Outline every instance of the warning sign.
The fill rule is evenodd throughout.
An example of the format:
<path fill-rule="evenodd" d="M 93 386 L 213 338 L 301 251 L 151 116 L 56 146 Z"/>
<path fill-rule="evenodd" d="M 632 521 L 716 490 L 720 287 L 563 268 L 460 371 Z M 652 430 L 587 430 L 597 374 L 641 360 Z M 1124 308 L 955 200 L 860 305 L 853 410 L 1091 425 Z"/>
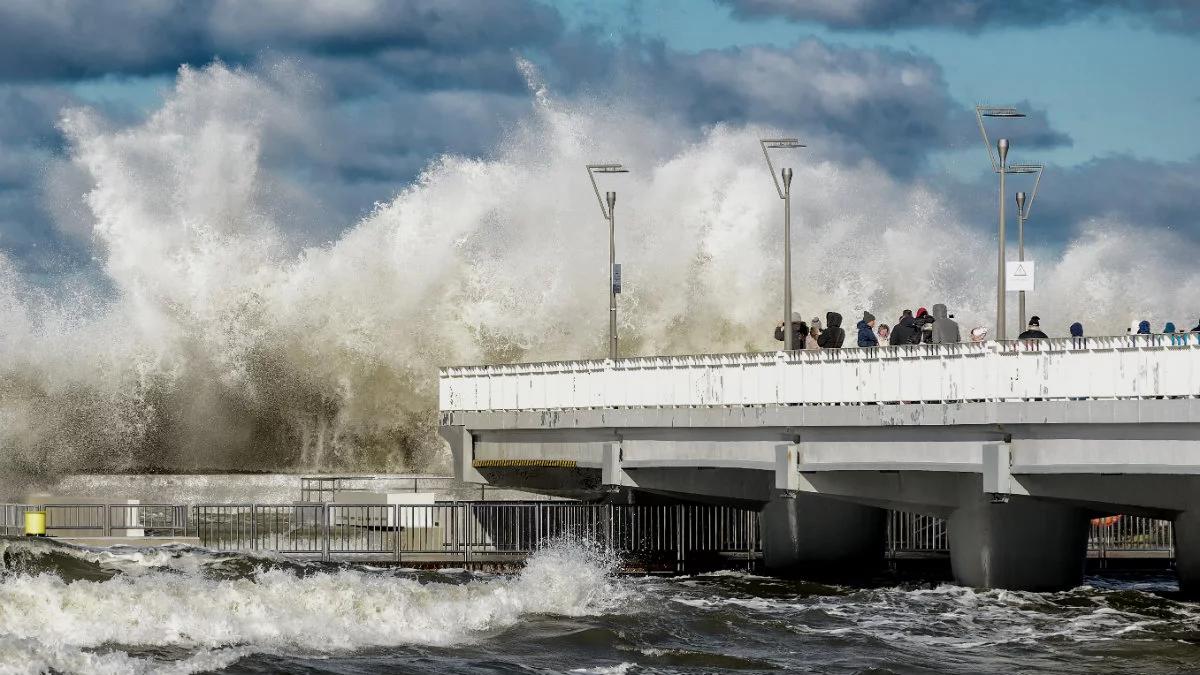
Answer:
<path fill-rule="evenodd" d="M 1008 261 L 1006 264 L 1006 290 L 1011 292 L 1024 291 L 1033 291 L 1035 284 L 1035 271 L 1036 267 L 1034 261 L 1027 260 L 1025 261 Z"/>

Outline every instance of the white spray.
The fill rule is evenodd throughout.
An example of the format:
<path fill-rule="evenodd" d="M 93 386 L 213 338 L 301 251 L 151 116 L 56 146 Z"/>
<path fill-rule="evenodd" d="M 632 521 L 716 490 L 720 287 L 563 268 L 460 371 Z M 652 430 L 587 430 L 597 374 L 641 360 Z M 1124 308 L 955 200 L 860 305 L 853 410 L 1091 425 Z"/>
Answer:
<path fill-rule="evenodd" d="M 40 294 L 0 259 L 0 441 L 7 466 L 23 470 L 178 468 L 444 468 L 441 445 L 433 433 L 437 366 L 445 364 L 602 356 L 607 328 L 607 233 L 583 166 L 595 160 L 618 160 L 633 170 L 601 188 L 618 190 L 618 258 L 625 268 L 625 290 L 619 301 L 622 350 L 627 355 L 770 349 L 780 307 L 782 205 L 775 196 L 755 139 L 771 130 L 720 126 L 679 139 L 676 122 L 648 117 L 633 104 L 560 103 L 535 83 L 531 115 L 485 158 L 440 157 L 396 196 L 326 245 L 312 246 L 295 228 L 314 199 L 264 158 L 277 143 L 337 144 L 314 136 L 309 87 L 285 73 L 257 75 L 217 65 L 183 70 L 163 106 L 140 125 L 113 130 L 89 111 L 67 111 L 63 121 L 73 169 L 92 186 L 84 198 L 94 245 L 111 289 Z M 839 310 L 850 327 L 865 308 L 890 324 L 903 308 L 946 302 L 966 327 L 991 323 L 994 243 L 965 225 L 933 186 L 902 184 L 873 164 L 839 165 L 814 153 L 795 156 L 795 307 L 807 317 Z M 1056 334 L 1078 319 L 1092 332 L 1122 330 L 1132 316 L 1168 317 L 1180 324 L 1195 314 L 1195 245 L 1171 233 L 1148 235 L 1120 222 L 1091 222 L 1060 256 L 1037 250 L 1042 284 L 1030 306 Z"/>

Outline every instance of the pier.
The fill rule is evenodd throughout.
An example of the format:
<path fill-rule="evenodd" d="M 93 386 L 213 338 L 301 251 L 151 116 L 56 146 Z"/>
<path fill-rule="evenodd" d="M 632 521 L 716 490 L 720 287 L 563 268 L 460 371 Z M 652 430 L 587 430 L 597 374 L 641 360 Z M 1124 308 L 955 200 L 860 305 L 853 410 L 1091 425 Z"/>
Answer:
<path fill-rule="evenodd" d="M 1200 591 L 1200 335 L 1188 334 L 1056 339 L 791 352 L 686 356 L 444 368 L 440 375 L 441 434 L 450 443 L 459 480 L 590 500 L 676 499 L 683 502 L 734 506 L 760 512 L 764 566 L 782 573 L 827 567 L 877 566 L 885 556 L 889 510 L 943 518 L 955 580 L 970 586 L 1037 590 L 1065 588 L 1079 583 L 1088 551 L 1089 519 L 1114 514 L 1170 521 L 1181 589 Z"/>

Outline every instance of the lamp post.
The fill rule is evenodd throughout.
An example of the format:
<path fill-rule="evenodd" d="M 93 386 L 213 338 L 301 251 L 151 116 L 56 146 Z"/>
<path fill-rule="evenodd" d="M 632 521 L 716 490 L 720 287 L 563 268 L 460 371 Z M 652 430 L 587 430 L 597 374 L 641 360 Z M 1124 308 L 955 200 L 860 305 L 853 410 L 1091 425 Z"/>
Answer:
<path fill-rule="evenodd" d="M 618 356 L 617 313 L 616 296 L 615 225 L 614 211 L 616 200 L 616 191 L 606 192 L 605 197 L 601 198 L 595 178 L 595 173 L 629 173 L 620 163 L 609 163 L 607 164 L 591 164 L 587 165 L 589 177 L 601 209 L 602 214 L 609 226 L 609 359 L 616 360 Z"/>
<path fill-rule="evenodd" d="M 1034 201 L 1037 195 L 1044 166 L 1040 164 L 1017 164 L 1008 167 L 1008 173 L 1035 173 L 1036 175 L 1032 193 L 1028 195 L 1022 191 L 1016 193 L 1015 198 L 1019 223 L 1018 236 L 1018 258 L 1020 262 L 1025 262 L 1024 249 L 1024 225 L 1029 216 Z M 1019 294 L 1019 320 L 1022 327 L 1026 325 L 1026 293 L 1023 289 Z"/>
<path fill-rule="evenodd" d="M 997 143 L 998 162 L 992 150 L 983 121 L 983 117 L 1002 118 L 1022 118 L 1026 115 L 1011 107 L 976 106 L 977 122 L 991 161 L 993 171 L 999 174 L 999 223 L 998 232 L 999 236 L 997 274 L 997 301 L 996 340 L 1006 340 L 1006 324 L 1005 253 L 1006 235 L 1005 202 L 1006 198 L 1005 189 L 1006 161 L 1010 145 L 1007 139 L 1001 138 Z"/>
<path fill-rule="evenodd" d="M 782 186 L 776 175 L 768 149 L 795 149 L 807 147 L 794 138 L 773 138 L 771 139 L 760 139 L 760 144 L 778 195 L 784 202 L 784 323 L 784 348 L 788 351 L 794 350 L 792 310 L 791 257 L 791 226 L 790 187 L 793 175 L 792 168 L 783 168 L 781 172 Z"/>

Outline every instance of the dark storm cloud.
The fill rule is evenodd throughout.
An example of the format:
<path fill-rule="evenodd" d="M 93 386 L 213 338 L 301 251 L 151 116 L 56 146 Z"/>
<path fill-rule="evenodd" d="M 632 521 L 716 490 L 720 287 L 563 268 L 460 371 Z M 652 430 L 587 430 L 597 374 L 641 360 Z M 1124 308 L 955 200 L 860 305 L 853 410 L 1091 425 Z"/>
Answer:
<path fill-rule="evenodd" d="M 1068 168 L 1050 167 L 1043 182 L 1044 193 L 1038 197 L 1036 217 L 1051 223 L 1061 224 L 1083 222 L 1093 218 L 1113 218 L 1139 226 L 1170 229 L 1200 241 L 1200 192 L 1195 187 L 1200 184 L 1200 158 L 1185 162 L 1156 162 L 1121 156 L 1110 156 Z"/>
<path fill-rule="evenodd" d="M 754 47 L 682 53 L 655 44 L 625 45 L 610 55 L 616 71 L 612 78 L 635 95 L 656 106 L 683 116 L 690 124 L 749 123 L 773 126 L 801 134 L 824 156 L 857 159 L 869 157 L 897 173 L 907 175 L 920 168 L 929 153 L 978 141 L 973 111 L 950 98 L 939 64 L 926 57 L 897 50 L 838 47 L 811 38 L 789 48 Z M 1023 147 L 1042 148 L 1070 144 L 1070 137 L 1052 128 L 1042 112 L 1033 110 L 1020 129 Z"/>
<path fill-rule="evenodd" d="M 735 17 L 746 19 L 782 18 L 793 21 L 819 23 L 839 30 L 891 30 L 921 28 L 943 28 L 973 32 L 995 27 L 1058 24 L 1086 17 L 1106 17 L 1124 15 L 1147 21 L 1158 27 L 1174 31 L 1193 32 L 1200 29 L 1200 4 L 1194 0 L 716 0 L 732 8 Z"/>
<path fill-rule="evenodd" d="M 0 79 L 15 80 L 84 78 L 108 74 L 144 74 L 172 72 L 182 63 L 205 63 L 215 57 L 237 62 L 268 50 L 362 55 L 386 48 L 452 55 L 508 48 L 536 46 L 550 41 L 562 31 L 561 17 L 552 9 L 528 0 L 375 0 L 351 3 L 334 0 L 264 0 L 256 3 L 233 0 L 139 0 L 135 2 L 111 2 L 107 0 L 18 0 L 0 4 Z"/>
<path fill-rule="evenodd" d="M 45 270 L 60 267 L 66 262 L 76 263 L 82 254 L 82 244 L 54 228 L 42 200 L 44 178 L 53 168 L 62 146 L 62 137 L 54 126 L 63 107 L 79 104 L 74 97 L 57 87 L 0 85 L 0 249 L 13 254 L 28 267 Z"/>

